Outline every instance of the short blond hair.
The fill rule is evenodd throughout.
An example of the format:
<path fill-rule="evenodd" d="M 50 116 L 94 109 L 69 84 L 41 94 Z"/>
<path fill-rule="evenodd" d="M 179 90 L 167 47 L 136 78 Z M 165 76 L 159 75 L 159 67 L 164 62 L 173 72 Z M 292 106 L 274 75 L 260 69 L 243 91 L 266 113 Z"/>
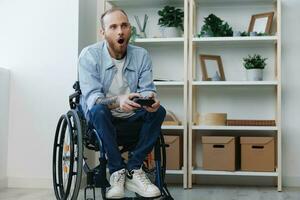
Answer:
<path fill-rule="evenodd" d="M 105 26 L 104 28 L 104 17 L 107 15 L 116 11 L 120 11 L 121 12 L 128 18 L 127 14 L 126 13 L 123 9 L 116 7 L 114 7 L 106 11 L 102 14 L 100 19 L 101 27 L 104 31 Z"/>

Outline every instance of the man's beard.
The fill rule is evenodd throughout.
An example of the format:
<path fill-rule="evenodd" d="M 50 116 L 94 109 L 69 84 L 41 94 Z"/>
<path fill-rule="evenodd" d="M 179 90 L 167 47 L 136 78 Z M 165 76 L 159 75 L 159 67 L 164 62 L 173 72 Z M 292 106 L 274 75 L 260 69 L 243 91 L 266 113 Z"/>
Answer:
<path fill-rule="evenodd" d="M 111 49 L 117 57 L 123 57 L 126 52 L 126 51 L 128 44 L 129 40 L 124 39 L 123 44 L 122 42 L 122 46 L 121 47 L 119 43 L 114 41 L 108 40 L 109 45 Z"/>

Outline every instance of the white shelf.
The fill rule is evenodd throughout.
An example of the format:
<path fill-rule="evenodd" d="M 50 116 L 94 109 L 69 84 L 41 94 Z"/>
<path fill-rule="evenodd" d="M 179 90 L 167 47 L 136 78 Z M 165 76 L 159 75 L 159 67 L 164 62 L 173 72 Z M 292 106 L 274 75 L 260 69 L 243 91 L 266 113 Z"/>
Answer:
<path fill-rule="evenodd" d="M 154 81 L 154 84 L 157 86 L 183 86 L 184 84 L 184 82 L 182 81 Z"/>
<path fill-rule="evenodd" d="M 176 175 L 179 174 L 183 175 L 183 171 L 181 170 L 166 170 L 166 174 L 172 175 Z"/>
<path fill-rule="evenodd" d="M 160 128 L 163 130 L 182 130 L 185 128 L 183 126 L 169 125 L 164 125 Z"/>
<path fill-rule="evenodd" d="M 194 169 L 196 170 L 192 170 L 192 174 L 205 175 L 219 175 L 242 176 L 255 176 L 272 177 L 277 177 L 278 175 L 278 173 L 276 172 L 260 172 L 242 171 L 236 171 L 232 172 L 228 171 L 218 171 L 206 170 L 199 168 Z"/>
<path fill-rule="evenodd" d="M 182 0 L 107 0 L 108 3 L 110 3 L 115 6 L 122 7 L 159 7 L 167 5 L 182 5 L 183 7 L 184 1 Z"/>
<path fill-rule="evenodd" d="M 157 44 L 162 45 L 162 43 L 173 44 L 183 44 L 184 40 L 184 38 L 182 37 L 176 37 L 172 38 L 136 38 L 134 43 L 139 44 Z"/>
<path fill-rule="evenodd" d="M 192 126 L 192 129 L 195 130 L 241 130 L 258 131 L 277 131 L 278 129 L 278 127 L 276 126 L 220 126 L 200 125 L 198 126 Z"/>
<path fill-rule="evenodd" d="M 277 36 L 247 36 L 243 37 L 196 37 L 198 38 L 194 37 L 192 40 L 194 45 L 209 44 L 216 44 L 220 45 L 229 44 L 273 44 L 277 42 L 278 38 Z"/>
<path fill-rule="evenodd" d="M 278 82 L 276 81 L 194 81 L 193 80 L 192 85 L 197 86 L 277 86 Z"/>

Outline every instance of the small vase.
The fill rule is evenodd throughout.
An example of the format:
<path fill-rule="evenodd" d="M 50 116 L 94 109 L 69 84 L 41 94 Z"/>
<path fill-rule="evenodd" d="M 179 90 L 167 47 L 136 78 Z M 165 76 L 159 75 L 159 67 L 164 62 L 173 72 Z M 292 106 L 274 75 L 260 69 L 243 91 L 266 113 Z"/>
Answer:
<path fill-rule="evenodd" d="M 263 69 L 248 69 L 246 70 L 247 76 L 247 81 L 262 81 L 263 79 Z"/>
<path fill-rule="evenodd" d="M 257 36 L 257 32 L 250 32 L 250 34 L 248 35 L 253 36 Z"/>
<path fill-rule="evenodd" d="M 140 38 L 146 38 L 147 37 L 145 32 L 140 32 L 139 36 L 140 34 Z"/>
<path fill-rule="evenodd" d="M 237 37 L 241 36 L 241 32 L 239 31 L 233 31 L 233 37 Z"/>
<path fill-rule="evenodd" d="M 163 27 L 162 32 L 162 37 L 168 38 L 173 37 L 180 37 L 180 32 L 179 28 L 173 27 Z"/>

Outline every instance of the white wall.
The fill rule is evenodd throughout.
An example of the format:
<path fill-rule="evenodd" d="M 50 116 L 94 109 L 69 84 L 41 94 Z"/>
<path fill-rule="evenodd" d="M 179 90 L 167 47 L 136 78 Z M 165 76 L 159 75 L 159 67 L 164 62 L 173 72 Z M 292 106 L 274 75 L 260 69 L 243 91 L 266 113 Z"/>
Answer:
<path fill-rule="evenodd" d="M 9 116 L 8 159 L 7 173 L 9 186 L 14 187 L 51 187 L 51 168 L 53 137 L 58 116 L 64 111 L 68 109 L 67 96 L 72 91 L 71 86 L 76 77 L 76 63 L 78 50 L 85 45 L 84 41 L 92 41 L 78 38 L 78 9 L 79 1 L 70 0 L 62 1 L 56 0 L 48 1 L 32 0 L 22 1 L 0 0 L 0 66 L 5 66 L 11 70 L 10 111 Z M 282 113 L 283 125 L 283 180 L 285 185 L 300 186 L 300 161 L 297 157 L 300 153 L 300 137 L 298 124 L 300 120 L 298 115 L 300 108 L 299 101 L 300 95 L 297 91 L 300 84 L 299 76 L 300 72 L 298 57 L 298 50 L 300 45 L 299 36 L 300 28 L 298 23 L 300 2 L 296 0 L 282 0 L 282 17 L 283 51 L 282 55 L 283 89 Z M 94 37 L 93 33 L 87 33 L 87 38 Z M 88 22 L 80 21 L 84 24 Z M 91 26 L 86 24 L 87 28 Z"/>
<path fill-rule="evenodd" d="M 7 183 L 7 150 L 8 144 L 7 146 L 8 138 L 8 131 L 9 103 L 9 73 L 8 69 L 0 68 L 0 139 L 0 159 L 1 157 L 0 166 L 0 189 L 6 187 Z"/>
<path fill-rule="evenodd" d="M 67 0 L 63 1 L 55 0 L 50 1 L 32 0 L 23 1 L 21 0 L 0 0 L 0 66 L 6 66 L 11 72 L 10 109 L 8 147 L 8 165 L 7 169 L 8 185 L 12 187 L 52 187 L 51 174 L 52 152 L 54 133 L 57 120 L 60 114 L 68 109 L 68 96 L 72 91 L 72 85 L 76 78 L 76 71 L 78 47 L 78 0 Z"/>
<path fill-rule="evenodd" d="M 300 129 L 299 125 L 300 119 L 300 107 L 299 103 L 300 95 L 299 91 L 300 87 L 300 83 L 299 74 L 300 74 L 299 57 L 300 38 L 299 36 L 300 28 L 299 19 L 300 15 L 299 11 L 300 5 L 300 1 L 296 0 L 283 0 L 282 3 L 282 83 L 283 87 L 282 89 L 283 93 L 282 102 L 282 118 L 283 150 L 283 185 L 300 186 L 300 161 L 299 157 L 300 153 Z"/>
<path fill-rule="evenodd" d="M 97 0 L 79 0 L 79 22 L 78 49 L 78 53 L 80 53 L 83 48 L 88 45 L 94 43 L 97 39 L 97 28 L 96 24 L 99 24 L 100 22 L 97 18 Z"/>

